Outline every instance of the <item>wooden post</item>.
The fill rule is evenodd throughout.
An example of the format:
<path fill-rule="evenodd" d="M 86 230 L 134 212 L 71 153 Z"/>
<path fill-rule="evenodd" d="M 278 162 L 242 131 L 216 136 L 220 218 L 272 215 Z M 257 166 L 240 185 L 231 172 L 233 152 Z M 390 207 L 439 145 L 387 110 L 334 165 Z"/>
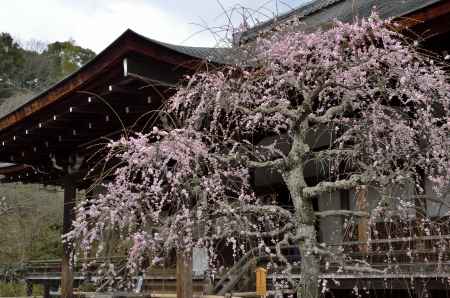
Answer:
<path fill-rule="evenodd" d="M 45 282 L 43 285 L 44 289 L 43 294 L 43 298 L 50 298 L 50 284 L 49 282 Z"/>
<path fill-rule="evenodd" d="M 192 298 L 193 296 L 192 268 L 192 257 L 191 253 L 177 252 L 177 257 L 176 280 L 176 286 L 177 298 Z"/>
<path fill-rule="evenodd" d="M 72 224 L 74 217 L 74 209 L 76 197 L 76 180 L 73 176 L 69 175 L 64 179 L 64 201 L 63 224 L 63 234 L 67 233 L 71 230 Z M 61 268 L 61 298 L 73 298 L 73 274 L 71 266 L 71 258 L 72 248 L 70 244 L 64 243 L 63 246 L 63 254 Z"/>
<path fill-rule="evenodd" d="M 267 294 L 267 270 L 263 268 L 259 267 L 256 270 L 256 295 L 257 295 L 261 297 L 265 297 Z"/>
<path fill-rule="evenodd" d="M 32 296 L 33 294 L 33 284 L 28 280 L 25 281 L 26 285 L 26 295 L 28 296 Z"/>
<path fill-rule="evenodd" d="M 365 186 L 359 186 L 356 190 L 356 205 L 358 210 L 367 212 L 368 210 L 367 193 L 367 187 Z M 366 217 L 362 217 L 359 219 L 358 226 L 358 241 L 363 242 L 367 242 L 368 240 L 369 227 L 368 222 L 368 218 Z M 367 244 L 363 244 L 359 246 L 359 250 L 364 253 L 368 253 L 368 246 Z"/>

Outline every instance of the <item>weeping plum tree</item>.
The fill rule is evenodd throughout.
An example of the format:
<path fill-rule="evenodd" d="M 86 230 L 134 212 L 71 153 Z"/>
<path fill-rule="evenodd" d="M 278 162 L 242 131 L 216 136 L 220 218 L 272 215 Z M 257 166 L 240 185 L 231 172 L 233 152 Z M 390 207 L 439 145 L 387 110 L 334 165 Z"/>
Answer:
<path fill-rule="evenodd" d="M 423 54 L 394 30 L 395 26 L 373 15 L 367 19 L 350 24 L 336 22 L 331 29 L 309 33 L 295 31 L 299 24 L 284 25 L 267 37 L 263 37 L 241 50 L 253 58 L 244 66 L 233 65 L 193 75 L 164 106 L 162 113 L 171 116 L 173 128 L 156 128 L 150 133 L 140 134 L 111 143 L 109 159 L 118 159 L 118 163 L 111 181 L 105 184 L 107 192 L 98 199 L 79 205 L 73 232 L 68 235 L 68 239 L 80 243 L 80 250 L 87 254 L 101 251 L 104 230 L 114 230 L 128 243 L 128 273 L 134 274 L 143 267 L 161 262 L 172 248 L 189 254 L 193 247 L 207 248 L 212 269 L 219 264 L 217 242 L 225 240 L 232 244 L 236 255 L 257 244 L 277 259 L 277 266 L 284 265 L 282 272 L 301 297 L 318 297 L 321 262 L 337 264 L 336 271 L 365 271 L 382 273 L 395 268 L 387 266 L 384 272 L 361 260 L 352 260 L 341 250 L 334 250 L 317 241 L 316 220 L 325 216 L 369 217 L 369 223 L 393 213 L 397 220 L 407 219 L 415 205 L 415 199 L 406 189 L 418 194 L 424 194 L 424 178 L 432 183 L 435 199 L 446 196 L 450 171 L 449 112 L 450 88 L 442 64 Z M 333 210 L 314 212 L 313 199 L 334 191 L 368 188 L 378 191 L 376 207 L 371 210 Z M 256 196 L 249 179 L 249 172 L 259 168 L 279 173 L 288 190 L 293 210 L 272 204 Z M 295 264 L 290 264 L 280 248 L 286 245 L 297 245 L 300 252 L 300 282 L 290 277 Z M 306 172 L 315 164 L 314 179 L 306 179 Z M 441 241 L 438 248 L 442 251 L 449 244 Z M 280 144 L 288 139 L 288 150 Z"/>
<path fill-rule="evenodd" d="M 152 132 L 122 139 L 112 143 L 109 158 L 119 161 L 112 183 L 105 183 L 105 192 L 97 198 L 85 201 L 78 208 L 73 231 L 66 236 L 73 241 L 78 238 L 81 250 L 88 257 L 91 250 L 95 249 L 97 255 L 102 253 L 108 231 L 117 233 L 128 251 L 128 262 L 118 273 L 112 263 L 105 264 L 101 269 L 113 285 L 118 274 L 131 278 L 147 267 L 164 265 L 174 250 L 185 259 L 189 259 L 194 248 L 207 249 L 211 269 L 218 263 L 216 245 L 223 240 L 232 247 L 234 256 L 245 252 L 250 244 L 241 239 L 251 238 L 256 245 L 264 246 L 263 237 L 271 237 L 291 228 L 291 214 L 276 205 L 263 205 L 253 193 L 249 184 L 248 169 L 245 164 L 238 160 L 228 158 L 211 148 L 212 140 L 208 140 L 208 136 L 196 131 L 184 128 L 167 131 L 154 127 Z M 128 288 L 132 286 L 131 279 L 124 279 L 116 286 Z"/>

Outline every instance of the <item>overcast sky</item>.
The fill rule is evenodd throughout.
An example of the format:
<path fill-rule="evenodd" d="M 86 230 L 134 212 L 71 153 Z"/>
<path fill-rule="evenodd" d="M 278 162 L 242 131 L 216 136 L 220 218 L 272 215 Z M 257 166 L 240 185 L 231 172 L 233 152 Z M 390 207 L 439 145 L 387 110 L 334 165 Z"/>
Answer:
<path fill-rule="evenodd" d="M 226 16 L 223 12 L 221 5 L 230 13 L 232 8 L 238 5 L 260 11 L 256 16 L 261 20 L 277 11 L 281 13 L 312 0 L 220 0 L 220 5 L 217 0 L 9 0 L 0 0 L 0 32 L 8 32 L 16 38 L 23 40 L 38 39 L 46 42 L 63 41 L 72 38 L 81 46 L 90 48 L 98 53 L 128 28 L 132 29 L 141 34 L 165 42 L 188 45 L 207 46 L 213 46 L 215 42 L 212 34 L 205 32 L 201 34 L 196 32 L 202 31 L 204 26 L 214 27 L 226 23 Z M 234 23 L 239 23 L 238 14 L 234 13 Z"/>

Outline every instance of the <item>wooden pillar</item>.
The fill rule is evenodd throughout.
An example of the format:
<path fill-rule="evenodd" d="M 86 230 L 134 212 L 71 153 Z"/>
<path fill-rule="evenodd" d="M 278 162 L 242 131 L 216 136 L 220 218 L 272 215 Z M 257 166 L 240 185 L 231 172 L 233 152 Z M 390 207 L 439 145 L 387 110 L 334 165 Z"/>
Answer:
<path fill-rule="evenodd" d="M 33 294 L 33 284 L 28 280 L 25 281 L 26 285 L 26 295 L 28 296 L 32 296 Z"/>
<path fill-rule="evenodd" d="M 415 279 L 414 282 L 414 294 L 416 294 L 412 297 L 422 298 L 426 298 L 431 297 L 429 290 L 428 292 L 426 281 L 422 279 Z"/>
<path fill-rule="evenodd" d="M 64 201 L 63 224 L 63 234 L 67 233 L 71 230 L 72 224 L 74 217 L 74 211 L 76 196 L 76 180 L 73 176 L 69 175 L 64 179 Z M 71 264 L 71 258 L 72 248 L 70 244 L 64 243 L 63 246 L 63 254 L 61 268 L 61 298 L 73 298 L 73 274 Z"/>
<path fill-rule="evenodd" d="M 44 289 L 43 294 L 43 298 L 50 298 L 50 284 L 49 282 L 45 282 L 43 285 Z"/>
<path fill-rule="evenodd" d="M 356 190 L 356 206 L 359 211 L 363 211 L 368 212 L 367 191 L 367 186 L 359 186 Z M 360 217 L 358 224 L 358 241 L 363 242 L 367 242 L 368 240 L 369 230 L 368 217 Z M 364 253 L 368 253 L 368 244 L 363 244 L 359 246 L 359 250 Z"/>
<path fill-rule="evenodd" d="M 176 282 L 177 298 L 192 298 L 193 296 L 192 268 L 192 254 L 190 253 L 177 252 L 177 259 L 176 278 Z"/>

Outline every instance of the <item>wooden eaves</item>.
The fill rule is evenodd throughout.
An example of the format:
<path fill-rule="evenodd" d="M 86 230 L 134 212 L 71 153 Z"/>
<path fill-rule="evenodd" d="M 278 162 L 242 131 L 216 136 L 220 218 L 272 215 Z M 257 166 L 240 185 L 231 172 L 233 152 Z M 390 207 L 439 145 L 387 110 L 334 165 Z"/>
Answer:
<path fill-rule="evenodd" d="M 60 175 L 54 165 L 52 159 L 60 160 L 63 165 L 70 156 L 82 153 L 88 144 L 119 131 L 125 126 L 133 125 L 138 118 L 152 110 L 157 109 L 163 100 L 172 94 L 183 75 L 189 74 L 206 65 L 223 64 L 228 49 L 177 46 L 149 39 L 128 29 L 122 35 L 91 61 L 74 73 L 12 111 L 6 113 L 0 120 L 0 162 L 14 163 L 18 166 L 0 169 L 0 173 L 8 177 L 7 181 L 18 181 L 18 174 L 14 178 L 12 169 L 22 169 L 21 165 L 28 165 L 27 182 L 52 181 Z"/>

